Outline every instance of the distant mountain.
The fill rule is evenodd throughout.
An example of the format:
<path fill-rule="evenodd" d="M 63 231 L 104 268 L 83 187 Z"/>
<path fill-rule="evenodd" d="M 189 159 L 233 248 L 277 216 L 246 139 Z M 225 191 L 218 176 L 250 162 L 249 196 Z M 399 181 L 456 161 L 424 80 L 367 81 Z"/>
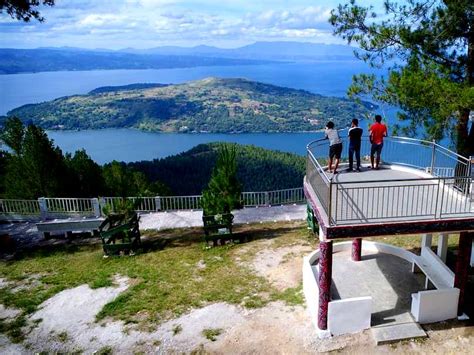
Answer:
<path fill-rule="evenodd" d="M 323 128 L 328 120 L 334 120 L 339 128 L 347 126 L 353 117 L 364 117 L 375 106 L 364 101 L 362 105 L 344 98 L 326 97 L 301 90 L 287 88 L 241 79 L 225 79 L 210 78 L 178 85 L 146 84 L 135 84 L 126 86 L 98 88 L 85 95 L 78 95 L 60 98 L 44 103 L 26 105 L 12 110 L 7 114 L 17 116 L 26 122 L 31 120 L 35 124 L 48 129 L 93 129 L 131 127 L 152 131 L 175 132 L 284 132 L 313 131 Z"/>
<path fill-rule="evenodd" d="M 30 72 L 36 72 L 70 70 L 122 69 L 147 69 L 178 68 L 202 66 L 216 66 L 251 65 L 268 63 L 268 61 L 262 61 L 250 59 L 238 59 L 187 55 L 157 54 L 152 53 L 138 54 L 114 51 L 98 50 L 87 50 L 67 47 L 51 49 L 50 48 L 34 49 L 0 49 L 0 74 L 10 74 Z"/>
<path fill-rule="evenodd" d="M 354 59 L 353 53 L 356 48 L 350 46 L 344 45 L 325 44 L 302 42 L 278 41 L 280 42 L 258 42 L 238 48 L 230 49 L 226 49 L 203 45 L 191 47 L 166 46 L 147 49 L 137 49 L 127 48 L 120 51 L 123 52 L 141 54 L 181 55 L 206 56 L 228 58 L 253 59 L 278 60 L 343 60 Z"/>

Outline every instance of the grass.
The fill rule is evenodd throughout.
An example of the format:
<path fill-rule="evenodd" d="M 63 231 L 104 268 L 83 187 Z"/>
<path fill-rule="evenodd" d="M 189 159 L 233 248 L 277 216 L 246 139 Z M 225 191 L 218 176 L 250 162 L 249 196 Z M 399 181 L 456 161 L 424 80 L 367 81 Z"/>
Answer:
<path fill-rule="evenodd" d="M 207 328 L 209 329 L 204 329 L 202 332 L 203 336 L 207 339 L 214 342 L 215 341 L 216 341 L 218 336 L 222 333 L 222 329 L 218 328 Z"/>
<path fill-rule="evenodd" d="M 99 312 L 97 319 L 113 318 L 122 320 L 129 324 L 137 324 L 145 328 L 180 315 L 192 308 L 198 308 L 210 303 L 223 302 L 254 308 L 265 306 L 268 302 L 280 300 L 291 306 L 304 304 L 301 284 L 297 287 L 279 291 L 264 278 L 259 276 L 246 265 L 255 258 L 258 252 L 266 248 L 276 248 L 303 245 L 311 249 L 317 248 L 317 238 L 309 233 L 301 221 L 238 226 L 238 231 L 248 239 L 248 243 L 221 246 L 206 250 L 201 242 L 202 229 L 181 229 L 145 233 L 144 242 L 146 252 L 130 257 L 115 257 L 104 259 L 100 245 L 80 245 L 76 243 L 48 247 L 25 253 L 10 261 L 0 261 L 0 277 L 26 287 L 13 292 L 12 288 L 0 288 L 0 304 L 22 310 L 22 314 L 13 321 L 0 321 L 0 333 L 8 334 L 11 339 L 18 342 L 23 340 L 22 328 L 25 324 L 27 315 L 35 311 L 41 303 L 63 290 L 87 284 L 92 288 L 111 286 L 115 275 L 124 275 L 131 279 L 129 288 Z M 368 238 L 413 250 L 420 247 L 421 236 L 400 236 L 396 237 Z M 177 334 L 182 330 L 180 324 L 173 327 L 173 334 Z M 457 238 L 450 237 L 450 247 L 457 245 Z M 66 341 L 68 336 L 59 334 L 59 340 Z M 30 282 L 37 278 L 40 282 Z M 292 254 L 295 259 L 301 256 Z M 205 268 L 197 267 L 204 264 Z"/>

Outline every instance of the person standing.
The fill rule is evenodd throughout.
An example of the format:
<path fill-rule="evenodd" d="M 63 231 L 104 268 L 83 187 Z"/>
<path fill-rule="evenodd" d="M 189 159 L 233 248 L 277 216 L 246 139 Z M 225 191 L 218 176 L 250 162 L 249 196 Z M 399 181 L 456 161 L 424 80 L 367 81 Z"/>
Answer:
<path fill-rule="evenodd" d="M 346 171 L 353 171 L 353 157 L 355 152 L 356 160 L 356 170 L 360 173 L 361 161 L 360 156 L 361 142 L 361 138 L 364 130 L 358 127 L 359 122 L 357 118 L 354 118 L 351 123 L 351 127 L 348 132 L 349 142 L 349 167 Z"/>
<path fill-rule="evenodd" d="M 375 115 L 375 123 L 369 128 L 370 132 L 371 152 L 370 156 L 371 164 L 371 168 L 378 170 L 380 162 L 381 157 L 381 153 L 383 146 L 383 140 L 387 135 L 387 129 L 386 125 L 381 123 L 382 119 L 381 115 Z M 376 155 L 375 166 L 374 163 L 374 156 Z"/>
<path fill-rule="evenodd" d="M 338 173 L 337 169 L 339 165 L 340 160 L 342 151 L 342 142 L 336 129 L 334 129 L 334 123 L 331 121 L 327 123 L 325 131 L 325 138 L 329 140 L 329 162 L 328 171 L 336 174 Z M 335 159 L 334 171 L 332 170 L 332 166 Z"/>

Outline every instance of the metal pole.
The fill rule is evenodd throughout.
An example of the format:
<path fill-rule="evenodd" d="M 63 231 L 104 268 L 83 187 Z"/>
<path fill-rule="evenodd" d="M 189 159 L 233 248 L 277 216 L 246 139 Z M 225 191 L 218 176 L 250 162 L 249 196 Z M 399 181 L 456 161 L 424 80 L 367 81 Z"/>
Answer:
<path fill-rule="evenodd" d="M 329 184 L 329 196 L 328 213 L 328 221 L 329 225 L 332 225 L 331 217 L 332 209 L 332 187 L 333 183 L 332 182 L 332 177 Z"/>
<path fill-rule="evenodd" d="M 430 170 L 431 175 L 434 175 L 435 158 L 436 148 L 436 142 L 434 139 L 432 142 L 432 147 L 433 147 L 432 151 L 431 166 L 431 172 Z"/>

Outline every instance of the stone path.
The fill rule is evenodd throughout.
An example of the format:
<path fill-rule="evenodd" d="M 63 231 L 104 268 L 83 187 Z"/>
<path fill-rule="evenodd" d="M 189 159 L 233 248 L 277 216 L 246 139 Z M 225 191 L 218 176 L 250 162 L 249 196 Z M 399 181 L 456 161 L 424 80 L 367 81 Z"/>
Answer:
<path fill-rule="evenodd" d="M 239 224 L 298 220 L 304 220 L 306 217 L 306 205 L 284 205 L 282 206 L 250 208 L 246 208 L 233 212 L 234 216 L 234 223 Z M 144 230 L 151 229 L 157 230 L 188 227 L 195 227 L 202 226 L 202 211 L 176 211 L 174 212 L 160 212 L 156 213 L 142 214 L 140 218 L 140 229 Z"/>

